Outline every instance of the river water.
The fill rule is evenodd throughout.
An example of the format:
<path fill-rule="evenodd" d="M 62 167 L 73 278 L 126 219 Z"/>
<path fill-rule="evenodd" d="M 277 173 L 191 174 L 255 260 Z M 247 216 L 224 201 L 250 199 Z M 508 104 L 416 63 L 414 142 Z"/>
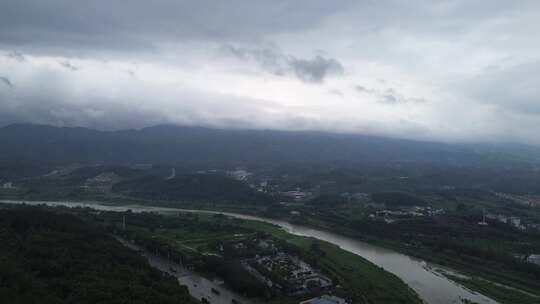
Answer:
<path fill-rule="evenodd" d="M 25 203 L 31 205 L 45 204 L 51 206 L 87 207 L 99 210 L 112 211 L 125 211 L 129 209 L 135 212 L 194 212 L 214 214 L 218 213 L 242 219 L 261 221 L 277 225 L 292 234 L 316 238 L 336 245 L 345 250 L 360 256 L 396 275 L 412 288 L 427 304 L 455 304 L 462 303 L 461 299 L 466 299 L 483 304 L 497 304 L 497 302 L 483 295 L 471 291 L 445 277 L 436 271 L 439 267 L 394 251 L 379 247 L 347 237 L 330 232 L 293 224 L 284 221 L 234 213 L 174 208 L 135 205 L 123 206 L 112 206 L 95 203 L 65 202 L 41 202 L 34 201 Z M 22 201 L 0 201 L 2 203 L 22 204 Z"/>

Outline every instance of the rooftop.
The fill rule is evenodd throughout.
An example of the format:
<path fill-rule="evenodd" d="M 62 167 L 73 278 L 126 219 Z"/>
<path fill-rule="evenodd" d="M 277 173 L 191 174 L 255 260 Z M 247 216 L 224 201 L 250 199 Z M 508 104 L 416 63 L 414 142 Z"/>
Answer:
<path fill-rule="evenodd" d="M 334 296 L 327 295 L 323 295 L 323 296 L 300 302 L 300 304 L 344 304 L 348 303 L 344 299 Z"/>

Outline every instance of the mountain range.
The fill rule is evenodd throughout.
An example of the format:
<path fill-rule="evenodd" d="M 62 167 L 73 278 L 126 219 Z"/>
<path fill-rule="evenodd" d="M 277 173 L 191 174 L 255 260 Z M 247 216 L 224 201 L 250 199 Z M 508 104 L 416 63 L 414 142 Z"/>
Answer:
<path fill-rule="evenodd" d="M 165 125 L 149 127 L 137 130 L 101 131 L 79 127 L 62 127 L 28 124 L 14 124 L 0 128 L 0 161 L 28 161 L 58 163 L 83 162 L 128 163 L 162 163 L 200 161 L 241 161 L 285 162 L 306 161 L 310 162 L 333 161 L 420 162 L 459 165 L 479 165 L 487 163 L 527 162 L 535 163 L 540 161 L 540 148 L 536 147 L 516 144 L 456 144 L 389 138 L 362 135 L 313 132 L 258 130 L 233 130 Z"/>

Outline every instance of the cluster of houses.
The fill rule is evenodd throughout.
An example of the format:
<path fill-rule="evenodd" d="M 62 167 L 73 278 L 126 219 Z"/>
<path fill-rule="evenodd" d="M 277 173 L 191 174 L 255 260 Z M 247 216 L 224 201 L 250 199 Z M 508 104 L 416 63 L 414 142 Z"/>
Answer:
<path fill-rule="evenodd" d="M 82 187 L 84 189 L 88 191 L 103 193 L 110 192 L 114 183 L 118 182 L 120 178 L 113 172 L 105 172 L 95 176 L 87 179 Z"/>
<path fill-rule="evenodd" d="M 284 197 L 290 199 L 297 202 L 302 201 L 303 201 L 312 197 L 312 193 L 310 192 L 301 191 L 300 189 L 296 189 L 296 190 L 287 191 L 279 193 Z"/>
<path fill-rule="evenodd" d="M 513 226 L 515 228 L 521 230 L 535 230 L 540 231 L 540 224 L 534 223 L 523 223 L 521 219 L 519 217 L 513 216 L 509 216 L 501 214 L 495 214 L 487 213 L 486 215 L 485 213 L 485 218 L 491 220 L 491 221 L 495 221 Z"/>
<path fill-rule="evenodd" d="M 231 171 L 227 171 L 227 175 L 228 175 L 237 180 L 242 181 L 247 181 L 245 180 L 249 179 L 247 178 L 253 174 L 243 169 L 238 169 Z"/>
<path fill-rule="evenodd" d="M 381 219 L 388 223 L 394 222 L 398 219 L 402 218 L 419 217 L 432 216 L 439 215 L 444 213 L 444 209 L 436 209 L 429 206 L 413 206 L 415 207 L 406 208 L 398 210 L 393 210 L 385 209 L 377 211 L 369 215 L 369 219 Z"/>
<path fill-rule="evenodd" d="M 514 254 L 513 256 L 517 259 L 518 259 L 525 262 L 534 264 L 539 265 L 540 265 L 540 254 Z"/>
<path fill-rule="evenodd" d="M 273 284 L 274 287 L 284 289 L 284 282 L 287 286 L 285 293 L 294 295 L 305 294 L 314 291 L 324 290 L 332 287 L 332 280 L 318 272 L 309 265 L 297 257 L 288 254 L 283 252 L 278 252 L 277 254 L 255 258 L 250 264 L 255 270 L 263 268 L 263 275 L 268 273 L 270 277 L 278 278 L 281 284 Z M 258 266 L 253 267 L 254 263 Z"/>
<path fill-rule="evenodd" d="M 267 239 L 261 238 L 256 240 L 242 241 L 236 243 L 231 247 L 239 252 L 246 250 L 254 244 L 258 249 L 256 255 L 242 259 L 241 262 L 242 267 L 250 273 L 258 280 L 271 289 L 279 293 L 290 295 L 302 295 L 329 290 L 333 287 L 333 283 L 331 279 L 320 272 L 300 258 L 284 251 L 274 244 L 273 239 Z"/>
<path fill-rule="evenodd" d="M 527 257 L 527 262 L 535 264 L 540 265 L 540 254 L 532 254 Z"/>
<path fill-rule="evenodd" d="M 509 200 L 519 204 L 530 206 L 540 206 L 540 196 L 536 195 L 528 195 L 522 196 L 518 195 L 514 195 L 506 193 L 496 192 L 495 194 L 497 197 Z"/>

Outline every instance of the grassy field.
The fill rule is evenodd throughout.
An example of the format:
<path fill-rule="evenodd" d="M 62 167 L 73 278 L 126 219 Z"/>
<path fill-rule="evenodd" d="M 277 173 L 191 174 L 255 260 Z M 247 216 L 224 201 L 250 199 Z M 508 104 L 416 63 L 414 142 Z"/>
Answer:
<path fill-rule="evenodd" d="M 287 242 L 296 246 L 302 251 L 312 254 L 313 248 L 316 247 L 318 251 L 318 267 L 325 273 L 333 278 L 352 299 L 354 303 L 378 304 L 391 303 L 422 303 L 414 291 L 397 277 L 357 255 L 347 252 L 332 244 L 311 238 L 296 236 L 288 233 L 276 226 L 260 222 L 218 217 L 214 215 L 207 215 L 199 214 L 196 219 L 200 224 L 198 229 L 189 226 L 170 229 L 162 227 L 150 230 L 146 227 L 130 225 L 130 228 L 142 237 L 157 240 L 186 255 L 194 255 L 202 253 L 213 253 L 210 245 L 216 241 L 239 240 L 258 232 L 264 232 L 269 234 L 273 237 Z M 273 300 L 269 303 L 297 303 L 299 299 L 281 298 Z M 216 221 L 229 227 L 227 231 L 221 230 L 209 229 Z M 181 217 L 177 220 L 182 221 Z"/>
<path fill-rule="evenodd" d="M 540 303 L 540 297 L 520 291 L 515 289 L 504 287 L 499 284 L 492 283 L 486 280 L 476 278 L 466 279 L 452 276 L 448 276 L 448 277 L 472 290 L 474 290 L 484 294 L 488 294 L 494 299 L 503 304 L 536 304 Z"/>

